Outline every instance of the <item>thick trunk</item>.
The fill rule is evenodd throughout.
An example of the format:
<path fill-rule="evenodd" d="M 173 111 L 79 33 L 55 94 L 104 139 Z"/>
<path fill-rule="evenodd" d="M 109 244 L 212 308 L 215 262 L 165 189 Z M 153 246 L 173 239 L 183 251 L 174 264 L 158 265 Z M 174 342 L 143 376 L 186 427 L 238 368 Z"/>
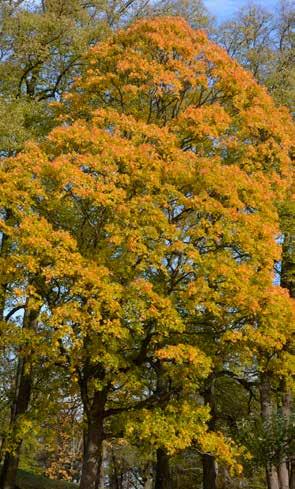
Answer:
<path fill-rule="evenodd" d="M 202 456 L 203 472 L 203 489 L 216 489 L 216 474 L 215 461 L 213 456 L 206 454 Z"/>
<path fill-rule="evenodd" d="M 1 476 L 1 480 L 0 485 L 1 489 L 14 489 L 16 485 L 16 477 L 19 461 L 21 445 L 19 444 L 15 449 L 14 454 L 6 453 L 5 456 Z"/>
<path fill-rule="evenodd" d="M 98 489 L 101 471 L 103 448 L 103 443 L 104 435 L 103 431 L 104 413 L 106 398 L 106 394 L 103 390 L 95 393 L 94 398 L 89 410 L 87 418 L 87 432 L 85 438 L 85 443 L 83 461 L 80 485 L 80 489 Z"/>
<path fill-rule="evenodd" d="M 88 424 L 88 432 L 87 437 L 84 457 L 83 462 L 81 480 L 80 485 L 80 489 L 97 489 L 98 485 L 97 480 L 100 480 L 97 476 L 100 472 L 101 465 L 102 461 L 102 448 L 103 436 L 101 422 L 100 420 L 94 420 Z"/>
<path fill-rule="evenodd" d="M 155 489 L 172 489 L 172 480 L 170 471 L 169 460 L 167 453 L 164 449 L 160 448 L 157 451 L 156 469 L 155 484 Z"/>
<path fill-rule="evenodd" d="M 19 361 L 16 384 L 16 393 L 14 403 L 11 412 L 11 419 L 10 423 L 11 435 L 12 440 L 16 440 L 18 438 L 19 422 L 20 417 L 24 415 L 28 410 L 31 394 L 32 382 L 31 373 L 25 359 L 21 358 Z M 3 467 L 0 482 L 0 489 L 14 489 L 15 487 L 16 478 L 22 444 L 22 440 L 18 440 L 13 447 L 7 447 L 4 449 L 5 453 Z"/>
<path fill-rule="evenodd" d="M 292 400 L 292 396 L 290 391 L 287 387 L 285 381 L 282 386 L 282 414 L 285 420 L 287 429 L 290 421 Z M 286 453 L 281 461 L 278 469 L 279 477 L 280 489 L 289 489 L 289 480 L 290 476 L 288 466 L 288 461 Z M 285 441 L 287 445 L 287 437 Z"/>
<path fill-rule="evenodd" d="M 279 466 L 278 472 L 279 478 L 280 489 L 289 489 L 289 473 L 287 463 L 288 462 L 284 461 Z"/>
<path fill-rule="evenodd" d="M 290 489 L 295 489 L 295 458 L 291 458 L 290 465 L 290 470 L 289 468 L 290 475 L 289 486 L 290 484 Z"/>
<path fill-rule="evenodd" d="M 271 396 L 271 387 L 270 380 L 267 374 L 263 374 L 261 378 L 260 391 L 261 411 L 261 415 L 263 419 L 264 423 L 271 425 L 272 421 L 273 412 L 273 408 Z M 266 464 L 266 478 L 268 489 L 280 489 L 279 478 L 277 469 L 274 464 L 273 460 L 269 460 Z"/>

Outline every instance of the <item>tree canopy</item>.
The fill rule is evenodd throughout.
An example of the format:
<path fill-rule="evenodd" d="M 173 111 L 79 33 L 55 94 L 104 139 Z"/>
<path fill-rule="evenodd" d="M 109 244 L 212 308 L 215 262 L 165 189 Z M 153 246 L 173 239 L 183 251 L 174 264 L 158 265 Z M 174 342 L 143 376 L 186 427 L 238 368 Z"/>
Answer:
<path fill-rule="evenodd" d="M 29 142 L 18 155 L 0 161 L 1 255 L 1 346 L 11 356 L 19 356 L 17 389 L 13 397 L 11 421 L 2 446 L 5 455 L 3 489 L 17 463 L 22 441 L 35 422 L 38 405 L 32 396 L 37 371 L 47 368 L 49 381 L 60 386 L 66 378 L 70 395 L 81 396 L 84 420 L 84 451 L 80 489 L 98 489 L 103 458 L 103 441 L 109 437 L 127 440 L 163 458 L 193 447 L 230 465 L 232 472 L 240 473 L 244 447 L 216 426 L 210 394 L 213 378 L 237 379 L 239 383 L 260 382 L 265 418 L 269 419 L 268 379 L 291 387 L 295 306 L 286 289 L 277 284 L 274 265 L 281 262 L 281 217 L 285 193 L 292 194 L 294 127 L 287 109 L 278 107 L 264 88 L 200 30 L 195 30 L 179 16 L 139 20 L 92 47 L 82 61 L 86 67 L 63 100 L 52 107 L 60 124 L 41 142 Z M 168 487 L 160 476 L 157 489 Z"/>

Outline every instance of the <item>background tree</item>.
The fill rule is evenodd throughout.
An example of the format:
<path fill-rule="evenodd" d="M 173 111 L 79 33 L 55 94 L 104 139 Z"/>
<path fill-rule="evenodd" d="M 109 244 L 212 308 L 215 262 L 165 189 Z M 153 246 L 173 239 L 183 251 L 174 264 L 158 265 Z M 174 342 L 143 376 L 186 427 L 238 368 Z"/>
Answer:
<path fill-rule="evenodd" d="M 258 82 L 266 86 L 278 103 L 289 107 L 290 111 L 294 113 L 294 35 L 295 15 L 293 2 L 282 0 L 277 6 L 277 10 L 272 12 L 260 6 L 258 2 L 244 8 L 232 19 L 220 25 L 216 30 L 214 37 L 227 51 L 231 56 L 238 60 L 240 64 L 253 73 Z"/>
<path fill-rule="evenodd" d="M 218 33 L 218 38 L 232 56 L 236 57 L 242 64 L 254 74 L 261 83 L 265 84 L 274 96 L 279 104 L 286 104 L 293 113 L 294 111 L 294 6 L 292 2 L 282 1 L 278 7 L 278 11 L 274 15 L 263 9 L 257 4 L 244 10 L 233 20 L 223 25 Z M 281 285 L 288 289 L 291 297 L 294 297 L 292 283 L 294 255 L 292 244 L 294 232 L 294 213 L 292 209 L 292 195 L 288 194 L 284 203 L 281 207 L 281 223 L 283 246 L 283 253 L 282 260 L 277 267 L 277 272 L 281 277 Z M 272 415 L 282 417 L 278 422 L 281 429 L 293 411 L 290 389 L 282 380 L 279 388 L 276 383 L 269 389 L 278 396 L 278 409 L 276 406 L 277 402 L 273 399 L 271 411 L 279 413 Z M 293 487 L 292 454 L 292 449 L 290 447 L 289 456 L 289 474 L 286 466 L 280 465 L 279 476 L 282 480 L 278 482 L 283 487 Z M 274 450 L 277 461 L 281 458 Z M 269 393 L 269 399 L 274 395 Z"/>
<path fill-rule="evenodd" d="M 208 22 L 206 12 L 201 0 L 197 0 L 192 3 L 180 0 L 162 1 L 151 4 L 143 0 L 117 1 L 94 0 L 89 2 L 77 0 L 49 0 L 32 2 L 3 0 L 0 6 L 1 38 L 0 69 L 0 136 L 1 154 L 5 156 L 21 149 L 28 139 L 44 137 L 56 123 L 53 113 L 49 106 L 50 102 L 59 99 L 65 91 L 69 90 L 74 78 L 80 74 L 83 69 L 83 57 L 88 47 L 105 38 L 113 30 L 132 21 L 139 16 L 158 15 L 165 13 L 173 15 L 180 13 L 196 25 L 204 25 Z"/>

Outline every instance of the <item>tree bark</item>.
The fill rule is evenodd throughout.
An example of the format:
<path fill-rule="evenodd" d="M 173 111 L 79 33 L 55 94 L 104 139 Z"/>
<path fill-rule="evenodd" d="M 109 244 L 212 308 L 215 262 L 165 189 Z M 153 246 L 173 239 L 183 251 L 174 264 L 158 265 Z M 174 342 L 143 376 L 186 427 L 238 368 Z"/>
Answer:
<path fill-rule="evenodd" d="M 158 448 L 156 455 L 157 458 L 156 463 L 156 472 L 155 485 L 155 489 L 172 489 L 172 481 L 170 469 L 169 464 L 169 458 L 166 451 L 162 448 Z"/>
<path fill-rule="evenodd" d="M 286 429 L 288 429 L 291 414 L 292 396 L 290 391 L 287 387 L 285 382 L 283 382 L 282 389 L 282 414 L 284 418 L 286 425 Z M 288 463 L 287 454 L 284 454 L 284 458 L 280 462 L 278 471 L 279 475 L 280 489 L 289 489 L 289 482 L 290 476 L 288 467 Z M 285 441 L 287 443 L 287 437 Z"/>
<path fill-rule="evenodd" d="M 289 473 L 287 463 L 288 462 L 284 461 L 279 466 L 278 472 L 279 478 L 280 489 L 289 489 Z"/>
<path fill-rule="evenodd" d="M 264 422 L 271 424 L 272 420 L 273 410 L 271 395 L 271 387 L 270 380 L 267 374 L 263 373 L 261 379 L 260 390 L 261 412 L 262 417 Z M 269 460 L 266 464 L 266 478 L 268 489 L 280 489 L 278 473 L 277 469 L 272 460 Z"/>
<path fill-rule="evenodd" d="M 144 485 L 144 489 L 152 489 L 153 487 L 153 480 L 154 479 L 150 478 L 146 480 L 145 479 Z"/>
<path fill-rule="evenodd" d="M 204 454 L 202 458 L 203 472 L 203 489 L 216 489 L 216 472 L 215 459 L 212 455 L 208 454 Z M 211 417 L 208 423 L 209 430 L 214 431 L 216 423 L 216 412 L 214 394 L 214 381 L 213 377 L 208 379 L 208 384 L 204 391 L 204 400 L 205 404 L 209 405 Z"/>
<path fill-rule="evenodd" d="M 104 443 L 102 443 L 102 455 L 101 466 L 99 472 L 99 489 L 105 489 L 105 464 L 107 457 L 107 452 L 106 447 Z"/>
<path fill-rule="evenodd" d="M 2 470 L 1 475 L 1 480 L 0 485 L 1 489 L 15 489 L 16 481 L 16 476 L 19 462 L 20 450 L 20 443 L 15 450 L 14 454 L 6 453 L 5 456 Z"/>
<path fill-rule="evenodd" d="M 111 453 L 111 469 L 109 485 L 110 483 L 110 489 L 120 489 L 121 487 L 120 481 L 121 477 L 119 476 L 122 474 L 118 473 L 117 460 L 115 456 L 114 450 L 112 448 Z"/>
<path fill-rule="evenodd" d="M 84 456 L 83 458 L 82 471 L 80 485 L 80 489 L 98 489 L 101 471 L 103 448 L 104 433 L 103 431 L 105 406 L 106 400 L 106 390 L 95 392 L 91 405 L 87 414 L 87 430 L 85 438 Z"/>
<path fill-rule="evenodd" d="M 20 359 L 19 362 L 17 378 L 17 386 L 16 390 L 17 392 L 14 404 L 12 408 L 10 425 L 12 434 L 12 440 L 16 438 L 18 429 L 19 429 L 18 422 L 20 417 L 27 412 L 30 400 L 32 384 L 31 372 L 26 372 L 27 365 L 25 359 Z M 14 489 L 15 487 L 16 478 L 22 444 L 22 440 L 19 440 L 13 448 L 13 451 L 10 451 L 10 446 L 5 452 L 3 467 L 1 475 L 0 486 L 1 489 Z"/>
<path fill-rule="evenodd" d="M 203 470 L 203 489 L 216 489 L 216 474 L 215 461 L 213 456 L 206 454 L 204 454 L 202 458 Z"/>
<path fill-rule="evenodd" d="M 154 467 L 152 463 L 148 463 L 145 470 L 144 479 L 143 481 L 144 485 L 144 489 L 153 489 L 154 473 Z"/>
<path fill-rule="evenodd" d="M 290 471 L 290 479 L 289 481 L 290 489 L 295 489 L 295 458 L 293 457 L 292 456 L 290 463 L 290 468 L 289 473 Z"/>
<path fill-rule="evenodd" d="M 17 472 L 23 439 L 18 439 L 19 424 L 22 417 L 28 410 L 31 398 L 32 384 L 32 373 L 30 357 L 29 355 L 22 356 L 22 351 L 20 353 L 17 370 L 15 392 L 13 404 L 11 408 L 10 427 L 11 438 L 14 443 L 14 447 L 6 447 L 4 441 L 4 461 L 0 481 L 0 489 L 14 489 L 15 487 Z M 29 329 L 33 327 L 40 311 L 26 311 L 25 313 L 23 329 Z"/>
<path fill-rule="evenodd" d="M 268 489 L 280 489 L 279 481 L 278 477 L 278 473 L 276 467 L 270 464 L 268 464 L 266 468 L 266 477 Z"/>

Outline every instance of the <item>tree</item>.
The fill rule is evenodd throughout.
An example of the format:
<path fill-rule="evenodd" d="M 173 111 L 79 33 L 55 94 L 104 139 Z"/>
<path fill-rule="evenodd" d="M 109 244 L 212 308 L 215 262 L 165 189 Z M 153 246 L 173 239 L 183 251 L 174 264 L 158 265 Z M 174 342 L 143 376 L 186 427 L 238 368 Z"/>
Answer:
<path fill-rule="evenodd" d="M 46 356 L 66 366 L 80 388 L 86 419 L 85 445 L 81 489 L 98 487 L 102 447 L 107 420 L 128 412 L 128 423 L 125 418 L 126 436 L 168 454 L 197 442 L 204 452 L 220 454 L 228 463 L 233 463 L 233 451 L 221 436 L 207 431 L 208 409 L 199 405 L 200 381 L 212 368 L 219 370 L 230 360 L 235 364 L 233 338 L 250 341 L 259 316 L 274 295 L 283 309 L 291 311 L 290 299 L 276 286 L 272 292 L 273 263 L 279 256 L 276 200 L 288 185 L 290 169 L 289 151 L 293 127 L 286 111 L 277 109 L 269 96 L 254 80 L 201 32 L 195 32 L 181 19 L 162 19 L 139 22 L 92 49 L 88 55 L 89 70 L 76 84 L 77 90 L 68 96 L 65 108 L 67 124 L 54 130 L 43 144 L 30 146 L 17 157 L 4 163 L 2 176 L 5 192 L 2 205 L 10 220 L 3 220 L 3 231 L 9 238 L 11 254 L 20 249 L 18 261 L 29 267 L 30 276 L 39 278 L 33 290 L 42 314 L 40 320 L 48 334 Z M 24 174 L 28 179 L 25 188 L 26 206 L 18 207 L 17 190 L 23 187 Z M 293 312 L 287 312 L 283 324 L 287 324 Z"/>
<path fill-rule="evenodd" d="M 36 185 L 33 189 L 31 174 L 25 164 L 21 168 L 10 161 L 8 172 L 7 164 L 3 159 L 1 166 L 1 282 L 1 349 L 10 361 L 17 364 L 17 375 L 15 381 L 15 388 L 11 390 L 9 402 L 11 412 L 7 430 L 4 434 L 2 444 L 2 453 L 5 457 L 1 477 L 1 483 L 3 487 L 14 487 L 17 468 L 23 439 L 33 429 L 32 416 L 37 417 L 37 413 L 31 410 L 31 400 L 37 377 L 36 372 L 40 368 L 44 369 L 49 360 L 50 347 L 48 341 L 48 331 L 42 320 L 43 309 L 47 307 L 45 299 L 48 291 L 44 279 L 39 272 L 48 259 L 53 259 L 53 248 L 47 250 L 47 258 L 39 253 L 38 258 L 29 242 L 34 236 L 28 236 L 30 225 L 34 225 L 36 242 L 41 248 L 46 242 L 46 229 L 44 228 L 45 234 L 39 233 L 42 227 L 42 222 L 34 221 L 30 213 L 30 207 L 33 199 L 41 188 Z M 53 242 L 56 246 L 59 240 L 61 245 L 57 251 L 60 259 L 58 264 L 62 267 L 62 256 L 66 251 L 69 243 L 64 240 L 64 233 L 57 232 L 52 234 Z M 7 179 L 8 173 L 15 182 L 15 187 Z"/>
<path fill-rule="evenodd" d="M 149 75 L 145 76 L 143 72 L 145 69 L 147 74 L 148 73 L 147 66 L 139 66 L 140 62 L 128 62 L 128 54 L 121 63 L 119 59 L 114 70 L 117 74 L 114 78 L 111 74 L 109 80 L 104 77 L 100 77 L 99 82 L 95 83 L 95 62 L 94 55 L 91 59 L 93 63 L 94 67 L 89 70 L 89 77 L 82 86 L 85 90 L 86 94 L 90 92 L 87 102 L 89 106 L 103 103 L 114 106 L 120 110 L 125 110 L 125 104 L 129 109 L 129 104 L 128 91 L 130 90 L 134 105 L 131 110 L 137 116 L 139 115 L 149 121 L 153 121 L 155 120 L 161 124 L 166 124 L 170 118 L 177 116 L 179 100 L 180 98 L 182 105 L 181 109 L 185 108 L 185 104 L 187 100 L 186 96 L 191 94 L 190 92 L 191 88 L 189 84 L 187 88 L 181 92 L 178 96 L 173 98 L 173 94 L 169 93 L 169 87 L 165 90 L 165 85 L 157 90 L 160 92 L 159 96 L 155 95 L 157 88 L 153 89 L 153 79 L 150 80 Z M 269 150 L 267 148 L 270 142 L 269 135 L 270 135 L 269 128 L 267 129 L 261 127 L 257 132 L 254 138 L 258 144 L 257 149 L 262 159 L 266 162 L 265 157 Z M 192 149 L 195 151 L 200 151 L 204 148 L 200 143 L 200 134 L 195 135 L 192 130 L 188 135 L 183 145 L 184 149 Z M 222 94 L 217 93 L 212 89 L 208 94 L 207 103 L 211 102 L 210 95 L 215 102 L 215 96 L 218 101 L 218 94 L 222 97 L 226 97 L 223 90 Z M 83 108 L 81 111 L 82 102 L 78 95 L 76 103 L 74 96 L 73 104 L 77 104 L 77 113 L 83 114 Z M 144 90 L 137 86 L 136 76 L 141 77 L 145 80 Z M 212 154 L 212 147 L 210 143 L 208 144 L 208 133 L 205 133 L 204 138 L 209 147 L 206 154 Z M 208 125 L 210 117 L 204 109 L 204 119 Z M 105 86 L 108 82 L 108 89 L 106 98 L 104 100 Z M 247 152 L 249 141 L 247 138 L 247 144 L 244 145 L 243 150 Z M 119 89 L 120 86 L 126 82 L 126 86 L 125 90 Z M 120 57 L 120 46 L 114 54 Z M 235 70 L 236 80 L 238 77 L 238 70 L 236 67 Z M 242 103 L 238 106 L 238 110 L 243 110 L 243 108 Z M 260 96 L 261 102 L 265 98 L 261 92 Z M 192 125 L 195 122 L 192 115 L 190 121 Z M 197 140 L 198 146 L 197 147 L 193 146 L 194 141 Z M 170 81 L 173 79 L 173 74 L 169 73 Z M 267 158 L 268 162 L 274 157 L 273 153 L 272 156 Z M 181 80 L 177 79 L 175 83 L 181 84 Z M 235 161 L 239 160 L 239 156 L 235 155 L 236 159 L 233 160 Z M 243 161 L 240 153 L 241 163 L 244 164 L 245 160 Z M 107 63 L 112 62 L 108 57 L 106 63 Z M 157 67 L 159 73 L 162 67 L 163 66 Z M 134 76 L 135 81 L 132 84 L 132 76 Z M 205 94 L 204 98 L 206 102 L 206 92 L 204 89 Z M 138 96 L 135 100 L 134 92 Z M 144 112 L 145 107 L 150 109 Z M 188 97 L 189 103 L 193 101 Z M 130 58 L 131 56 L 132 48 L 131 46 L 130 53 Z M 231 98 L 232 94 L 231 93 L 227 95 Z M 250 96 L 248 102 L 250 107 L 250 100 Z M 126 44 L 123 44 L 126 51 Z M 212 78 L 216 77 L 215 72 Z M 224 154 L 228 157 L 228 152 Z M 215 114 L 218 112 L 215 108 Z M 215 336 L 216 334 L 216 325 L 215 327 Z M 131 83 L 130 80 L 130 72 L 131 74 Z M 81 84 L 79 84 L 79 88 L 81 88 Z M 202 98 L 200 103 L 203 103 Z M 139 54 L 138 59 L 141 58 Z M 229 80 L 226 81 L 230 84 Z M 200 114 L 201 110 L 197 113 Z M 224 86 L 221 87 L 224 90 Z M 227 110 L 229 111 L 228 105 Z M 192 100 L 196 103 L 194 99 Z M 251 131 L 253 130 L 253 125 Z"/>

